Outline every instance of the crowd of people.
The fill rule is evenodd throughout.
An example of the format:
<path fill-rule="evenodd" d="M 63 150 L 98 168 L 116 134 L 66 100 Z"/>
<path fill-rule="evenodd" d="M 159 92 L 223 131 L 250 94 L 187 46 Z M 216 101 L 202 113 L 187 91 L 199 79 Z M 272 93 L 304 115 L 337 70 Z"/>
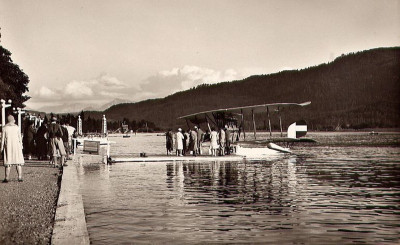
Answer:
<path fill-rule="evenodd" d="M 231 131 L 226 124 L 225 127 L 220 129 L 217 131 L 213 128 L 205 133 L 199 126 L 194 126 L 194 129 L 189 129 L 185 131 L 180 128 L 179 127 L 177 132 L 173 133 L 171 129 L 166 132 L 166 143 L 167 155 L 174 155 L 173 151 L 175 147 L 175 154 L 178 156 L 195 155 L 193 156 L 205 154 L 201 151 L 203 150 L 202 145 L 205 140 L 208 139 L 210 140 L 210 154 L 214 156 L 220 155 L 222 156 L 231 153 L 231 141 L 232 143 Z"/>
<path fill-rule="evenodd" d="M 53 117 L 48 125 L 43 123 L 38 127 L 35 126 L 33 121 L 29 121 L 23 132 L 23 138 L 24 154 L 28 160 L 35 156 L 40 160 L 47 160 L 50 158 L 52 164 L 56 167 L 58 166 L 57 156 L 61 156 L 61 161 L 60 165 L 66 166 L 65 163 L 71 153 L 72 149 L 72 139 L 76 131 L 74 127 L 70 126 L 68 122 L 63 122 L 59 123 L 56 117 Z"/>
<path fill-rule="evenodd" d="M 23 134 L 21 134 L 19 127 L 15 122 L 14 116 L 10 115 L 7 118 L 7 124 L 2 128 L 1 143 L 1 154 L 4 160 L 5 172 L 4 184 L 8 182 L 10 170 L 11 166 L 15 165 L 18 173 L 18 181 L 23 181 L 22 176 L 22 167 L 25 163 L 25 159 L 31 160 L 30 159 L 35 156 L 40 160 L 50 160 L 50 163 L 55 167 L 67 166 L 66 162 L 71 152 L 72 138 L 75 132 L 76 134 L 75 128 L 69 126 L 67 122 L 62 122 L 61 126 L 55 117 L 51 118 L 51 123 L 49 124 L 42 123 L 41 125 L 35 125 L 35 121 L 28 121 L 23 131 Z M 58 159 L 59 155 L 61 157 L 59 162 Z"/>

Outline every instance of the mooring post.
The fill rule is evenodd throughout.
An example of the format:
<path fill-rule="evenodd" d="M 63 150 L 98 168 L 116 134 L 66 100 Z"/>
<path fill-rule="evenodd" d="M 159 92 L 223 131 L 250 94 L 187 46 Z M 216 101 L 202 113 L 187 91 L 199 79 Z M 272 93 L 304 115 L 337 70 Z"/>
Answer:
<path fill-rule="evenodd" d="M 108 160 L 110 156 L 110 142 L 107 141 L 106 152 L 105 156 L 103 158 L 103 162 L 104 164 L 108 164 Z"/>

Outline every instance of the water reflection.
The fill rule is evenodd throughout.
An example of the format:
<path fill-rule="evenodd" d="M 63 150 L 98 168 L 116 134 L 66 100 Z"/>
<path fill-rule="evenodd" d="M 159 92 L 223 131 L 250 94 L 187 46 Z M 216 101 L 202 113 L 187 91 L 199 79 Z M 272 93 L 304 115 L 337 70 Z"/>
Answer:
<path fill-rule="evenodd" d="M 226 205 L 238 205 L 253 204 L 260 211 L 269 211 L 278 214 L 284 212 L 289 212 L 295 209 L 298 198 L 297 194 L 302 187 L 298 182 L 296 176 L 296 157 L 273 162 L 246 162 L 242 163 L 232 162 L 192 163 L 172 162 L 166 164 L 166 186 L 174 191 L 191 193 L 186 198 L 190 204 L 199 205 L 215 204 Z"/>
<path fill-rule="evenodd" d="M 204 243 L 288 243 L 325 244 L 398 242 L 399 240 L 400 204 L 400 152 L 398 148 L 348 147 L 321 147 L 299 149 L 298 156 L 269 161 L 218 162 L 123 163 L 110 166 L 102 164 L 84 164 L 78 169 L 81 183 L 91 242 L 95 244 L 122 243 L 140 243 L 144 242 L 174 244 L 203 242 Z"/>

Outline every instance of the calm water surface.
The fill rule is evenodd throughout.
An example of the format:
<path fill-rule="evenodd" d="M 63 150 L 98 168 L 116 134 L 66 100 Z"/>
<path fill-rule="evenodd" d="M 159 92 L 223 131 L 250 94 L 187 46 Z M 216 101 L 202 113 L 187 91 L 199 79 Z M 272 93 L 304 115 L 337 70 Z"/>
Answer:
<path fill-rule="evenodd" d="M 181 244 L 186 243 L 272 243 L 299 244 L 398 243 L 400 238 L 400 148 L 395 147 L 325 146 L 320 145 L 312 147 L 301 147 L 296 149 L 298 154 L 271 161 L 215 162 L 121 163 L 109 166 L 87 160 L 78 168 L 90 240 L 94 244 L 149 243 Z M 154 135 L 139 135 L 126 139 L 120 137 L 110 139 L 117 142 L 112 148 L 112 155 L 127 155 L 144 151 L 150 154 L 164 152 L 164 137 Z M 358 137 L 367 140 L 371 137 L 348 134 L 338 135 L 328 134 L 315 136 L 323 141 L 338 141 L 349 142 Z M 387 140 L 398 141 L 400 137 L 396 135 L 375 136 L 374 140 Z"/>

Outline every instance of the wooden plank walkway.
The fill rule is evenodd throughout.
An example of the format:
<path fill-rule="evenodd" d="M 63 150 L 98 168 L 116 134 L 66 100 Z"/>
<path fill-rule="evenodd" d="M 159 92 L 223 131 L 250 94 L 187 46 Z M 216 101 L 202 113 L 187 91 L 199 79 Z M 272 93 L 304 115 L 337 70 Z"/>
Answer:
<path fill-rule="evenodd" d="M 215 156 L 217 157 L 211 156 L 159 156 L 137 157 L 111 157 L 111 163 L 122 162 L 165 162 L 186 161 L 240 161 L 244 159 L 244 157 L 243 156 L 231 155 L 228 155 L 224 156 Z"/>

